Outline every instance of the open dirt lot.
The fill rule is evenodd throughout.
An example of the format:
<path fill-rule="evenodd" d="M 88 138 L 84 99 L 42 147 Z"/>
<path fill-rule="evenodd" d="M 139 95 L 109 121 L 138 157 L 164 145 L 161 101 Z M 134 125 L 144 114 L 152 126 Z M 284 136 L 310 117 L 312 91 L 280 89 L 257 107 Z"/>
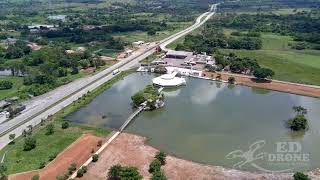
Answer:
<path fill-rule="evenodd" d="M 105 180 L 107 175 L 108 170 L 112 165 L 118 164 L 137 167 L 145 179 L 150 179 L 150 175 L 148 172 L 148 167 L 154 156 L 158 151 L 158 150 L 146 144 L 146 138 L 135 135 L 123 133 L 114 141 L 110 145 L 105 151 L 101 153 L 98 162 L 90 164 L 87 174 L 80 179 L 87 180 Z M 168 179 L 183 180 L 195 179 L 200 180 L 224 180 L 243 179 L 247 180 L 256 179 L 277 179 L 281 180 L 292 179 L 292 174 L 263 174 L 244 172 L 236 170 L 228 169 L 216 166 L 210 166 L 197 163 L 177 158 L 172 156 L 168 156 L 166 162 L 167 162 L 163 169 L 168 178 Z M 309 173 L 314 179 L 316 175 L 320 176 L 320 170 Z"/>
<path fill-rule="evenodd" d="M 39 174 L 41 180 L 56 180 L 56 176 L 64 174 L 72 163 L 76 163 L 78 167 L 84 163 L 89 157 L 90 159 L 92 149 L 96 150 L 98 149 L 97 144 L 100 139 L 101 141 L 101 138 L 94 136 L 90 134 L 87 134 L 83 135 L 73 143 L 70 146 L 57 156 L 55 160 L 54 160 L 50 163 L 43 169 L 36 171 L 29 172 L 16 174 L 17 175 L 11 175 L 9 176 L 9 180 L 30 180 L 33 175 Z"/>
<path fill-rule="evenodd" d="M 244 85 L 254 87 L 258 87 L 273 90 L 287 92 L 295 94 L 310 96 L 315 97 L 320 97 L 320 88 L 315 88 L 315 87 L 299 85 L 300 84 L 289 83 L 277 81 L 258 81 L 257 79 L 247 76 L 239 75 L 235 74 L 223 73 L 204 72 L 204 76 L 210 78 L 216 78 L 219 73 L 221 75 L 221 79 L 227 81 L 230 76 L 231 76 L 235 77 L 236 83 L 242 85 Z"/>

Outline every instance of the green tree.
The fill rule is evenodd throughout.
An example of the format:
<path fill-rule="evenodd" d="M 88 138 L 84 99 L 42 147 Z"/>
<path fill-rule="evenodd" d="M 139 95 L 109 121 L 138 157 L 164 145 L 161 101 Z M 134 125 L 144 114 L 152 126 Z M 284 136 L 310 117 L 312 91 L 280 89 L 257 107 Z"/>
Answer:
<path fill-rule="evenodd" d="M 270 69 L 266 68 L 259 68 L 255 69 L 253 74 L 255 77 L 260 79 L 271 78 L 274 76 L 274 72 Z"/>
<path fill-rule="evenodd" d="M 162 151 L 158 152 L 155 156 L 155 158 L 161 162 L 161 165 L 165 165 L 166 161 L 166 158 L 167 154 L 165 152 Z"/>
<path fill-rule="evenodd" d="M 150 164 L 149 167 L 149 171 L 148 169 L 149 173 L 152 173 L 156 171 L 160 171 L 161 169 L 161 163 L 158 159 L 154 159 Z"/>
<path fill-rule="evenodd" d="M 108 175 L 108 178 L 112 180 L 116 180 L 120 179 L 122 171 L 122 166 L 118 164 L 114 165 L 109 169 Z"/>
<path fill-rule="evenodd" d="M 99 158 L 99 155 L 98 154 L 94 154 L 92 157 L 92 162 L 97 162 Z"/>
<path fill-rule="evenodd" d="M 296 172 L 293 176 L 294 180 L 310 180 L 312 179 L 308 177 L 308 175 L 303 174 L 305 173 L 300 172 Z"/>
<path fill-rule="evenodd" d="M 46 128 L 46 135 L 50 135 L 54 134 L 54 125 L 51 123 L 47 125 Z"/>
<path fill-rule="evenodd" d="M 39 180 L 39 175 L 35 175 L 30 179 L 33 180 Z"/>
<path fill-rule="evenodd" d="M 123 167 L 122 170 L 121 175 L 121 179 L 126 180 L 141 180 L 143 178 L 140 174 L 137 168 L 135 167 Z"/>
<path fill-rule="evenodd" d="M 29 151 L 35 148 L 36 146 L 36 139 L 33 137 L 26 137 L 24 141 L 23 150 L 25 151 Z"/>
<path fill-rule="evenodd" d="M 2 177 L 6 175 L 5 174 L 7 170 L 7 168 L 4 163 L 0 163 L 0 174 Z"/>

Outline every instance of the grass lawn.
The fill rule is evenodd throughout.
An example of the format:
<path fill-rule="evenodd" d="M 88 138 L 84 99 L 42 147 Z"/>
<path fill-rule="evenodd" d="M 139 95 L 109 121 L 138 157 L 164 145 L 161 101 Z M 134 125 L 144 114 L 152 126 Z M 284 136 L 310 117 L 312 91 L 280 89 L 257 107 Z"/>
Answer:
<path fill-rule="evenodd" d="M 75 111 L 81 107 L 89 103 L 94 98 L 101 93 L 109 88 L 115 83 L 120 80 L 127 75 L 135 71 L 135 69 L 127 71 L 123 72 L 111 80 L 85 96 L 81 98 L 76 102 L 67 107 L 63 110 L 56 114 L 47 121 L 44 126 L 39 126 L 34 128 L 32 135 L 36 138 L 37 142 L 36 148 L 30 151 L 23 151 L 24 138 L 20 137 L 15 140 L 17 142 L 13 145 L 8 145 L 0 151 L 0 157 L 2 158 L 3 155 L 7 150 L 8 152 L 5 159 L 5 165 L 7 166 L 7 170 L 6 174 L 10 174 L 33 170 L 38 169 L 41 162 L 49 162 L 49 157 L 62 151 L 84 133 L 91 133 L 95 135 L 104 137 L 108 135 L 111 131 L 108 129 L 91 127 L 79 124 L 71 123 L 69 128 L 64 130 L 61 127 L 61 123 L 65 121 L 65 117 L 71 113 Z M 46 132 L 45 126 L 50 123 L 53 123 L 55 127 L 55 133 L 49 136 L 45 134 Z"/>
<path fill-rule="evenodd" d="M 238 55 L 244 57 L 251 57 L 256 58 L 260 65 L 266 67 L 271 68 L 275 73 L 275 79 L 286 81 L 308 84 L 320 85 L 320 78 L 319 74 L 320 70 L 320 51 L 314 50 L 294 50 L 289 48 L 288 43 L 293 42 L 293 39 L 289 36 L 283 36 L 275 34 L 269 33 L 262 33 L 263 48 L 260 50 L 256 50 L 252 51 L 248 50 L 222 50 L 225 52 L 234 52 Z M 231 30 L 227 30 L 229 31 L 225 31 L 226 35 L 229 35 Z"/>
<path fill-rule="evenodd" d="M 0 100 L 4 100 L 3 99 L 11 97 L 16 96 L 18 95 L 18 91 L 23 85 L 24 87 L 23 82 L 23 78 L 21 77 L 4 76 L 0 76 L 0 81 L 2 80 L 6 80 L 12 82 L 13 84 L 13 88 L 6 90 L 0 90 Z"/>
<path fill-rule="evenodd" d="M 142 31 L 123 33 L 115 33 L 114 32 L 113 37 L 122 39 L 123 40 L 129 42 L 141 41 L 152 42 L 161 40 L 169 36 L 182 30 L 183 29 L 192 25 L 192 22 L 184 22 L 180 23 L 180 22 L 178 23 L 168 23 L 169 26 L 174 26 L 174 29 L 170 29 L 162 31 L 158 31 L 156 34 L 151 36 L 146 33 L 148 32 L 140 32 Z"/>

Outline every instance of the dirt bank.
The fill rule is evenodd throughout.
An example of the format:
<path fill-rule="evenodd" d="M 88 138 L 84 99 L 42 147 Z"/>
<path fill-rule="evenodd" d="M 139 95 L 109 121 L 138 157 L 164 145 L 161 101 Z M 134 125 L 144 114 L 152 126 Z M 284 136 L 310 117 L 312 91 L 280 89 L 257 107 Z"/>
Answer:
<path fill-rule="evenodd" d="M 9 180 L 30 180 L 33 175 L 39 174 L 41 180 L 56 180 L 56 176 L 64 174 L 72 163 L 76 163 L 78 167 L 84 163 L 91 155 L 92 148 L 96 151 L 98 149 L 97 144 L 100 139 L 101 141 L 101 138 L 94 136 L 90 134 L 86 134 L 84 135 L 83 135 L 73 143 L 70 146 L 57 156 L 55 160 L 54 160 L 50 163 L 43 169 L 36 171 L 29 172 L 12 175 L 9 176 Z"/>
<path fill-rule="evenodd" d="M 293 83 L 289 83 L 278 81 L 260 81 L 252 77 L 235 74 L 225 73 L 220 73 L 204 72 L 204 76 L 210 78 L 214 78 L 215 80 L 218 74 L 222 75 L 221 76 L 221 79 L 227 81 L 230 76 L 231 76 L 235 77 L 236 83 L 241 85 L 245 85 L 247 86 L 263 88 L 273 90 L 287 92 L 291 93 L 296 94 L 314 97 L 320 97 L 320 88 L 316 88 L 311 86 L 305 85 L 306 86 Z"/>
<path fill-rule="evenodd" d="M 95 179 L 100 180 L 105 180 L 107 175 L 108 169 L 112 166 L 119 163 L 119 164 L 137 167 L 145 179 L 150 179 L 150 175 L 148 172 L 148 167 L 154 156 L 158 151 L 158 150 L 146 144 L 146 138 L 135 135 L 123 133 L 114 141 L 110 145 L 105 151 L 101 153 L 98 162 L 91 164 L 85 176 L 80 179 L 89 180 Z M 168 178 L 176 180 L 199 179 L 213 180 L 246 179 L 246 180 L 253 179 L 271 179 L 278 180 L 292 179 L 292 174 L 280 174 L 252 173 L 229 169 L 216 166 L 210 166 L 197 163 L 177 158 L 172 156 L 168 156 L 166 165 L 163 168 Z M 314 178 L 318 175 L 320 178 L 320 171 L 315 171 L 308 174 Z"/>

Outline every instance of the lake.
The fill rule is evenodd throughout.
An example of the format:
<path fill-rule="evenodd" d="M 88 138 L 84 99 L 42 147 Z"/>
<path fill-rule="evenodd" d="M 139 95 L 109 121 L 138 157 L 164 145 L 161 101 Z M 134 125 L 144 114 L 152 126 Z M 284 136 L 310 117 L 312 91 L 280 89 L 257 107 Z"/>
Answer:
<path fill-rule="evenodd" d="M 320 143 L 320 120 L 320 99 L 280 92 L 241 86 L 237 86 L 205 80 L 192 78 L 187 78 L 187 85 L 176 89 L 164 90 L 166 106 L 162 109 L 150 112 L 143 112 L 127 127 L 126 131 L 150 138 L 148 143 L 157 148 L 181 158 L 208 164 L 253 171 L 298 171 L 310 170 L 320 167 L 320 157 L 319 153 Z M 119 128 L 126 119 L 133 111 L 130 96 L 152 82 L 153 74 L 134 73 L 126 77 L 98 96 L 90 103 L 67 117 L 71 121 L 99 127 Z M 301 105 L 307 109 L 310 129 L 305 133 L 291 133 L 284 122 L 295 115 L 291 108 L 296 105 Z"/>

